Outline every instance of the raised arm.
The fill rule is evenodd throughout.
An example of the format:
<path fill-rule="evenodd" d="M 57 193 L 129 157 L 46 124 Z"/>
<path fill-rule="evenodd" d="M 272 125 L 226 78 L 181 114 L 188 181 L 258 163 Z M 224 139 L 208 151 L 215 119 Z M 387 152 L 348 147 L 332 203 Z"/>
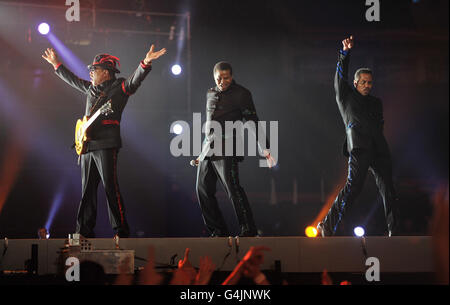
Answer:
<path fill-rule="evenodd" d="M 353 48 L 354 44 L 353 36 L 351 36 L 342 41 L 343 47 L 339 52 L 339 54 L 335 76 L 334 85 L 336 94 L 336 98 L 338 102 L 342 103 L 347 93 L 351 91 L 351 88 L 348 81 L 348 70 L 350 55 L 350 50 Z"/>
<path fill-rule="evenodd" d="M 144 59 L 140 63 L 138 67 L 133 74 L 126 79 L 122 84 L 122 89 L 125 94 L 129 95 L 134 94 L 141 84 L 147 75 L 151 70 L 152 66 L 151 65 L 153 60 L 157 59 L 166 53 L 166 49 L 164 48 L 158 51 L 154 52 L 154 45 L 152 45 L 146 55 Z"/>
<path fill-rule="evenodd" d="M 271 249 L 267 247 L 263 246 L 251 246 L 250 248 L 244 257 L 236 266 L 229 276 L 225 280 L 221 285 L 237 285 L 242 275 L 253 279 L 257 285 L 266 285 L 270 284 L 260 270 L 260 267 L 264 259 L 264 255 L 263 251 L 270 251 Z"/>
<path fill-rule="evenodd" d="M 84 93 L 87 93 L 91 82 L 85 80 L 78 77 L 72 72 L 68 69 L 60 62 L 56 53 L 53 48 L 47 48 L 42 56 L 46 61 L 52 65 L 54 69 L 56 74 L 62 79 L 74 88 Z"/>

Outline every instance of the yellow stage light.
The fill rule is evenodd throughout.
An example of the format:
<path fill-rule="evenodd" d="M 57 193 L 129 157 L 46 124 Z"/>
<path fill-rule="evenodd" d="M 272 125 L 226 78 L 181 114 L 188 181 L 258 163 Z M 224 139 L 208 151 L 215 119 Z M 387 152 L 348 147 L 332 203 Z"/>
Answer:
<path fill-rule="evenodd" d="M 312 238 L 317 236 L 318 232 L 316 228 L 312 226 L 308 226 L 305 230 L 305 233 L 307 237 L 311 237 Z"/>

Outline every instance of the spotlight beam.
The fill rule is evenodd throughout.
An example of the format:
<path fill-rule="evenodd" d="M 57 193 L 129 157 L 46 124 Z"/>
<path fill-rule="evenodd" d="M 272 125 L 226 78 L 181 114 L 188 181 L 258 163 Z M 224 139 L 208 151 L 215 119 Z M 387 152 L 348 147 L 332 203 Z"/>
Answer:
<path fill-rule="evenodd" d="M 50 232 L 54 218 L 61 205 L 62 201 L 64 197 L 64 193 L 66 188 L 66 182 L 62 182 L 64 183 L 61 183 L 56 194 L 55 195 L 53 199 L 51 208 L 46 222 L 45 227 Z"/>
<path fill-rule="evenodd" d="M 54 34 L 50 32 L 46 37 L 55 49 L 57 53 L 64 61 L 68 68 L 74 72 L 78 77 L 88 80 L 90 79 L 88 70 L 87 65 L 82 62 L 78 57 L 73 54 L 71 50 L 62 43 Z"/>

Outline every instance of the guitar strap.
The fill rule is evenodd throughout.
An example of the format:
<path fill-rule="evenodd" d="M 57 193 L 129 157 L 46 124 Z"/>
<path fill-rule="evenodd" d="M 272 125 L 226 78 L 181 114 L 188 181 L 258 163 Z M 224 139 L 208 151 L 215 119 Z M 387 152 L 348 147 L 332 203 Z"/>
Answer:
<path fill-rule="evenodd" d="M 104 91 L 102 91 L 94 104 L 90 109 L 89 112 L 88 117 L 91 117 L 94 112 L 95 112 L 94 110 L 96 107 L 98 103 L 105 95 Z"/>
<path fill-rule="evenodd" d="M 93 106 L 90 108 L 88 117 L 91 117 L 95 112 L 98 109 L 105 104 L 105 102 L 109 100 L 109 94 L 113 88 L 114 88 L 121 82 L 118 82 L 118 79 L 116 79 L 107 90 L 100 92 L 100 96 L 97 99 Z M 103 101 L 97 108 L 97 104 L 103 99 Z M 106 97 L 105 99 L 102 98 Z"/>

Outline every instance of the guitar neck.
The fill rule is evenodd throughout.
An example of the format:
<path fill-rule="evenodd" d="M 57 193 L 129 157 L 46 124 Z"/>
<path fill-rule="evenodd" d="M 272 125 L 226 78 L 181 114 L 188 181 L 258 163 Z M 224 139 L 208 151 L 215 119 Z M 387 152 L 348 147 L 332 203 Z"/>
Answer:
<path fill-rule="evenodd" d="M 92 123 L 97 119 L 100 114 L 105 113 L 106 113 L 106 115 L 111 112 L 113 112 L 111 108 L 111 99 L 110 99 L 99 109 L 90 117 L 84 125 L 84 130 L 87 130 Z"/>
<path fill-rule="evenodd" d="M 99 111 L 98 109 L 90 119 L 89 117 L 89 119 L 84 126 L 85 129 L 87 129 L 97 118 L 101 113 L 100 109 Z"/>

